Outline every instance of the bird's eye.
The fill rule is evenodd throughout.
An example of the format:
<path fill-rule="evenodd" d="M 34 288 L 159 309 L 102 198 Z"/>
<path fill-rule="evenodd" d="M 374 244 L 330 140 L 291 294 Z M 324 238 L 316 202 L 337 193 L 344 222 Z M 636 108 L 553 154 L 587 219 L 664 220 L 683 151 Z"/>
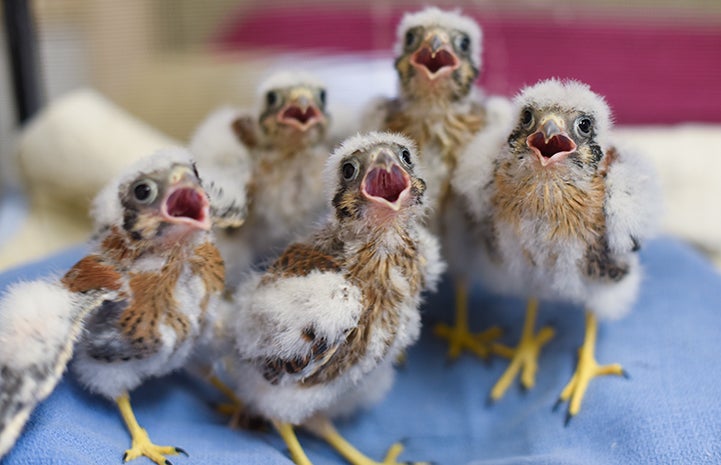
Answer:
<path fill-rule="evenodd" d="M 457 42 L 458 49 L 462 52 L 468 52 L 470 48 L 470 39 L 468 35 L 464 34 L 462 35 L 461 35 Z"/>
<path fill-rule="evenodd" d="M 414 44 L 415 40 L 415 36 L 414 31 L 411 30 L 406 32 L 405 37 L 405 47 L 410 47 Z"/>
<path fill-rule="evenodd" d="M 352 162 L 347 162 L 342 165 L 342 173 L 344 180 L 348 181 L 352 180 L 356 177 L 357 173 L 357 165 Z"/>
<path fill-rule="evenodd" d="M 319 92 L 319 100 L 321 105 L 324 106 L 326 105 L 326 91 L 323 89 L 322 88 Z"/>
<path fill-rule="evenodd" d="M 269 91 L 266 95 L 266 103 L 268 107 L 272 107 L 276 105 L 279 99 L 277 92 L 273 91 Z"/>
<path fill-rule="evenodd" d="M 157 187 L 156 183 L 150 180 L 144 180 L 136 183 L 133 187 L 133 194 L 136 200 L 142 203 L 148 204 L 153 202 L 157 196 Z"/>
<path fill-rule="evenodd" d="M 532 112 L 530 109 L 526 109 L 522 111 L 521 120 L 521 124 L 522 124 L 524 128 L 529 129 L 533 126 L 534 121 L 534 117 Z"/>
<path fill-rule="evenodd" d="M 587 137 L 591 135 L 592 129 L 592 122 L 590 118 L 586 117 L 579 117 L 576 122 L 576 128 L 577 132 L 580 136 Z"/>
<path fill-rule="evenodd" d="M 405 147 L 403 147 L 400 152 L 401 159 L 407 166 L 411 166 L 412 164 L 412 160 L 411 153 L 409 149 Z"/>

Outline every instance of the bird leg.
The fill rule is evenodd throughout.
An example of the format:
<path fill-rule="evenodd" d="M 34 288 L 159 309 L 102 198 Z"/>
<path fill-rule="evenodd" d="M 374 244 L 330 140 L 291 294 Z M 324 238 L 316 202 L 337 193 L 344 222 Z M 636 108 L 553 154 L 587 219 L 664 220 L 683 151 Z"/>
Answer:
<path fill-rule="evenodd" d="M 311 420 L 306 426 L 314 433 L 326 441 L 341 455 L 352 465 L 402 465 L 404 462 L 397 462 L 397 458 L 403 452 L 403 445 L 399 443 L 392 444 L 382 462 L 378 462 L 371 459 L 358 450 L 339 434 L 329 419 L 319 416 Z M 413 462 L 413 465 L 429 464 L 427 462 Z"/>
<path fill-rule="evenodd" d="M 472 334 L 468 328 L 468 294 L 467 283 L 464 278 L 457 281 L 456 286 L 455 305 L 456 309 L 455 326 L 452 327 L 442 323 L 435 326 L 434 333 L 439 337 L 449 341 L 448 357 L 452 360 L 456 359 L 461 353 L 463 349 L 467 349 L 476 355 L 481 358 L 486 359 L 491 355 L 491 345 L 493 341 L 501 336 L 501 330 L 497 327 L 492 327 L 480 333 Z"/>
<path fill-rule="evenodd" d="M 312 465 L 312 464 L 303 450 L 295 434 L 293 427 L 290 423 L 286 423 L 277 421 L 273 421 L 274 426 L 288 447 L 292 459 L 296 465 Z"/>
<path fill-rule="evenodd" d="M 237 396 L 233 390 L 229 387 L 219 378 L 215 375 L 211 375 L 207 378 L 210 384 L 223 394 L 229 400 L 215 405 L 215 410 L 222 415 L 230 417 L 228 426 L 233 429 L 241 427 L 247 427 L 254 423 L 254 419 L 249 416 L 242 401 Z"/>
<path fill-rule="evenodd" d="M 529 389 L 535 385 L 535 376 L 538 368 L 537 363 L 541 348 L 554 337 L 555 331 L 550 327 L 544 327 L 534 336 L 534 329 L 538 306 L 538 299 L 532 298 L 528 301 L 525 321 L 520 342 L 515 349 L 499 344 L 493 344 L 493 353 L 511 359 L 510 364 L 506 370 L 491 390 L 490 398 L 494 401 L 499 400 L 505 393 L 521 369 L 521 383 L 524 388 Z"/>
<path fill-rule="evenodd" d="M 173 465 L 164 455 L 172 455 L 181 454 L 188 455 L 183 449 L 171 446 L 159 446 L 152 443 L 145 429 L 140 427 L 134 414 L 130 402 L 129 395 L 126 393 L 115 399 L 122 417 L 131 436 L 132 442 L 131 448 L 126 451 L 123 457 L 123 461 L 127 462 L 142 456 L 147 457 L 159 465 Z"/>
<path fill-rule="evenodd" d="M 579 412 L 584 395 L 591 380 L 597 376 L 610 375 L 617 375 L 626 376 L 625 372 L 620 364 L 613 364 L 601 366 L 597 362 L 595 358 L 595 348 L 597 332 L 597 321 L 595 316 L 592 312 L 586 311 L 586 325 L 584 341 L 578 352 L 578 363 L 575 372 L 570 381 L 563 390 L 558 400 L 557 405 L 570 399 L 567 421 Z"/>

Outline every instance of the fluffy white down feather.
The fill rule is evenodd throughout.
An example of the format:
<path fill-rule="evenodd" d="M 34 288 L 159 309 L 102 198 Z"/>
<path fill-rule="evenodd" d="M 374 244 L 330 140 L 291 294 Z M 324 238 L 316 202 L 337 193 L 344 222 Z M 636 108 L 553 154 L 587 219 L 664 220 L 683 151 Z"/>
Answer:
<path fill-rule="evenodd" d="M 521 224 L 520 238 L 509 226 L 502 223 L 497 224 L 498 249 L 501 256 L 500 261 L 491 259 L 477 235 L 471 229 L 472 252 L 456 245 L 464 240 L 455 239 L 456 249 L 448 255 L 452 270 L 464 270 L 472 267 L 484 283 L 491 289 L 524 297 L 533 296 L 546 300 L 570 301 L 587 307 L 603 318 L 618 318 L 629 311 L 635 299 L 642 277 L 641 268 L 637 256 L 631 252 L 633 245 L 631 236 L 640 241 L 652 237 L 657 228 L 661 201 L 657 179 L 648 162 L 636 152 L 619 146 L 618 156 L 607 176 L 605 212 L 610 250 L 628 264 L 629 274 L 618 283 L 602 283 L 586 277 L 577 271 L 579 261 L 585 252 L 585 247 L 579 242 L 570 241 L 563 244 L 548 243 L 536 233 L 532 222 Z M 612 146 L 607 138 L 611 123 L 608 106 L 601 97 L 591 92 L 587 85 L 572 81 L 561 81 L 553 79 L 523 90 L 514 100 L 515 110 L 510 116 L 499 119 L 499 123 L 478 134 L 461 154 L 452 182 L 453 188 L 460 197 L 461 206 L 475 221 L 474 227 L 492 211 L 493 177 L 497 160 L 507 154 L 507 138 L 517 120 L 521 109 L 530 104 L 541 107 L 559 105 L 570 110 L 579 109 L 592 113 L 597 122 L 598 140 L 605 152 Z M 552 265 L 528 267 L 524 249 L 544 251 L 544 255 L 557 257 Z M 457 213 L 456 220 L 461 219 L 464 213 Z"/>
<path fill-rule="evenodd" d="M 347 331 L 355 326 L 363 309 L 360 291 L 339 274 L 314 271 L 306 276 L 286 278 L 259 286 L 260 275 L 256 274 L 240 287 L 236 294 L 236 305 L 238 309 L 234 314 L 235 342 L 238 360 L 229 361 L 230 370 L 238 381 L 237 387 L 241 398 L 253 409 L 269 417 L 298 424 L 312 414 L 333 404 L 336 396 L 358 382 L 359 372 L 355 377 L 341 376 L 334 382 L 299 388 L 297 376 L 286 376 L 276 385 L 269 384 L 258 370 L 256 363 L 265 359 L 279 357 L 290 360 L 307 356 L 311 349 L 311 344 L 300 337 L 305 329 L 312 328 L 317 338 L 326 338 L 330 347 L 344 339 Z"/>
<path fill-rule="evenodd" d="M 0 370 L 4 373 L 0 377 L 0 404 L 4 405 L 0 417 L 0 458 L 13 446 L 29 416 L 37 404 L 47 397 L 60 379 L 73 352 L 73 345 L 81 331 L 83 319 L 103 296 L 96 294 L 78 295 L 71 293 L 57 282 L 40 280 L 29 282 L 22 282 L 11 285 L 0 300 Z"/>

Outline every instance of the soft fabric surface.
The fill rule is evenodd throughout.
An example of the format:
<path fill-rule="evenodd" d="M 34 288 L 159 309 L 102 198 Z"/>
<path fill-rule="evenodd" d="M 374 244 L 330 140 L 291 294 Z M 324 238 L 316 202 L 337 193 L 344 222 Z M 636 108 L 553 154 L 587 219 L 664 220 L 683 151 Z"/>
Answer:
<path fill-rule="evenodd" d="M 575 355 L 583 334 L 583 315 L 579 308 L 541 302 L 539 324 L 554 323 L 558 334 L 542 354 L 536 388 L 528 392 L 512 388 L 498 404 L 487 406 L 486 395 L 507 364 L 497 358 L 488 365 L 466 354 L 453 364 L 445 359 L 445 345 L 431 334 L 432 324 L 442 318 L 450 321 L 451 289 L 447 282 L 439 294 L 431 297 L 424 311 L 426 325 L 420 342 L 410 351 L 405 366 L 399 370 L 395 387 L 385 402 L 337 425 L 350 441 L 373 458 L 381 459 L 391 442 L 404 439 L 406 447 L 401 460 L 431 460 L 438 464 L 504 464 L 721 463 L 721 371 L 717 360 L 721 333 L 721 277 L 694 251 L 674 240 L 662 239 L 653 242 L 641 253 L 647 276 L 633 313 L 622 321 L 601 324 L 597 353 L 600 363 L 621 362 L 632 378 L 611 377 L 593 380 L 579 416 L 564 427 L 565 406 L 553 413 L 552 406 L 575 366 Z M 194 464 L 291 464 L 281 440 L 274 432 L 233 431 L 225 427 L 225 419 L 210 411 L 207 402 L 221 398 L 209 388 L 185 375 L 152 381 L 131 395 L 138 419 L 157 443 L 184 447 L 191 457 L 170 457 L 175 465 Z M 3 465 L 34 464 L 118 464 L 130 441 L 113 403 L 89 395 L 67 374 L 56 390 L 33 414 L 20 441 L 5 459 Z M 496 322 L 507 328 L 506 342 L 516 341 L 522 323 L 524 303 L 517 299 L 495 297 L 477 288 L 471 300 L 473 329 L 480 329 Z M 0 275 L 0 290 L 19 278 L 32 278 L 69 267 L 83 252 L 75 249 L 45 261 Z M 314 465 L 345 464 L 325 443 L 302 433 L 299 437 Z M 142 458 L 132 463 L 151 464 Z"/>

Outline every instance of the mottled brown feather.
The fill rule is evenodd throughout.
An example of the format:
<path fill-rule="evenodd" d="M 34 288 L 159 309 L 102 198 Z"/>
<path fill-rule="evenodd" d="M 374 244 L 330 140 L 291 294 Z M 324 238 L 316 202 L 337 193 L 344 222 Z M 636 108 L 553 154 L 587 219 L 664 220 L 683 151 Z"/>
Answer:
<path fill-rule="evenodd" d="M 103 262 L 103 257 L 99 255 L 93 254 L 85 257 L 75 264 L 64 276 L 61 280 L 62 284 L 71 292 L 85 292 L 100 289 L 119 290 L 122 285 L 122 277 L 114 267 Z"/>
<path fill-rule="evenodd" d="M 219 250 L 210 242 L 205 242 L 196 248 L 193 255 L 189 260 L 189 264 L 194 275 L 200 277 L 204 284 L 205 288 L 205 292 L 201 300 L 200 304 L 203 315 L 205 314 L 211 295 L 219 293 L 224 290 L 225 274 L 225 268 L 223 259 L 220 254 Z"/>
<path fill-rule="evenodd" d="M 267 272 L 262 279 L 261 284 L 267 283 L 279 278 L 291 277 L 295 276 L 300 277 L 305 276 L 314 271 L 329 272 L 338 272 L 341 268 L 339 264 L 335 258 L 314 247 L 305 244 L 295 243 L 287 247 L 283 253 L 269 268 Z"/>

